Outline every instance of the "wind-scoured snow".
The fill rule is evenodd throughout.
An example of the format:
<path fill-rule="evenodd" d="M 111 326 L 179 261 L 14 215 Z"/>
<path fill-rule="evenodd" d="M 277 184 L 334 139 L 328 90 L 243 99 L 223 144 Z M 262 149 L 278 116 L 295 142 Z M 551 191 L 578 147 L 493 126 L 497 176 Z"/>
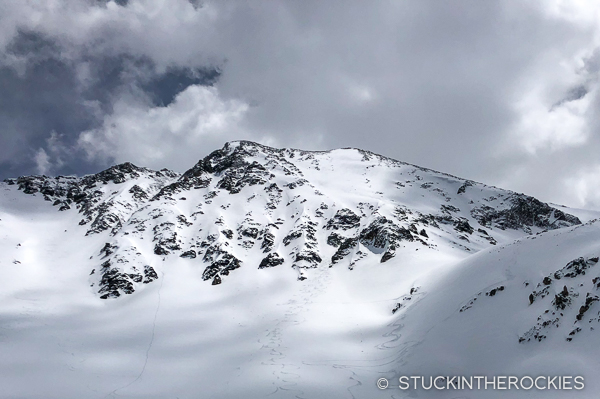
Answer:
<path fill-rule="evenodd" d="M 598 323 L 596 267 L 598 232 L 596 213 L 547 204 L 534 198 L 408 164 L 354 148 L 319 152 L 272 148 L 244 141 L 226 144 L 181 175 L 167 170 L 154 171 L 129 164 L 117 165 L 101 173 L 80 178 L 33 176 L 5 180 L 0 190 L 0 398 L 185 398 L 252 398 L 409 397 L 397 388 L 377 390 L 376 378 L 445 373 L 468 375 L 561 373 L 590 376 L 578 397 L 591 397 L 598 334 L 592 323 Z M 454 397 L 484 397 L 485 392 L 459 392 Z M 422 397 L 452 397 L 439 392 L 417 392 Z"/>

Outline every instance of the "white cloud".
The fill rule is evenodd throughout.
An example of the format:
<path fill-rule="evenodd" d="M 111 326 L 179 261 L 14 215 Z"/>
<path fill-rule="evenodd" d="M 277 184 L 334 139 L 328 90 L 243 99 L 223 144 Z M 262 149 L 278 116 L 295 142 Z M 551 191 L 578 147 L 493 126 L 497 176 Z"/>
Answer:
<path fill-rule="evenodd" d="M 247 136 L 240 125 L 248 110 L 248 105 L 234 100 L 222 100 L 216 87 L 190 86 L 176 97 L 175 101 L 166 107 L 148 107 L 145 102 L 124 98 L 115 103 L 113 114 L 107 115 L 101 127 L 81 133 L 78 143 L 90 158 L 109 158 L 119 162 L 128 161 L 142 165 L 157 168 L 168 167 L 184 171 L 198 161 L 200 154 L 209 152 L 216 148 L 210 148 L 208 143 L 221 145 L 225 141 L 241 138 Z"/>
<path fill-rule="evenodd" d="M 514 132 L 515 140 L 528 152 L 535 155 L 540 151 L 552 153 L 568 147 L 573 147 L 585 144 L 589 135 L 589 130 L 586 113 L 591 103 L 592 94 L 589 93 L 580 99 L 566 102 L 554 108 L 538 97 L 536 93 L 532 93 L 521 100 L 517 105 L 520 121 Z"/>
<path fill-rule="evenodd" d="M 46 174 L 50 171 L 51 165 L 48 154 L 46 152 L 43 148 L 39 148 L 34 157 L 36 163 L 37 169 L 37 173 L 41 175 L 45 175 Z"/>
<path fill-rule="evenodd" d="M 589 207 L 595 209 L 600 209 L 600 187 L 598 183 L 600 182 L 600 164 L 595 164 L 579 170 L 576 175 L 565 179 L 565 186 L 568 191 L 572 192 L 577 206 L 584 207 Z"/>

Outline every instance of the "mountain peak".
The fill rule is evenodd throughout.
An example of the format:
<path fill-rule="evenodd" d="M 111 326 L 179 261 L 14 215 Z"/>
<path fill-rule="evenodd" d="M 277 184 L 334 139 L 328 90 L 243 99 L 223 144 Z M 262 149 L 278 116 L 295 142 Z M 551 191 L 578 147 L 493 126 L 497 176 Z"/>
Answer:
<path fill-rule="evenodd" d="M 383 263 L 412 250 L 438 251 L 442 248 L 471 253 L 526 234 L 580 224 L 579 219 L 536 199 L 404 163 L 366 151 L 352 148 L 319 152 L 274 148 L 248 141 L 233 141 L 214 151 L 180 176 L 167 170 L 155 171 L 128 163 L 116 165 L 97 174 L 76 178 L 55 179 L 34 177 L 17 179 L 18 188 L 29 194 L 39 192 L 65 212 L 74 206 L 82 215 L 79 225 L 86 226 L 86 235 L 110 233 L 101 251 L 99 279 L 93 281 L 104 298 L 130 294 L 142 286 L 144 281 L 155 281 L 138 271 L 156 272 L 147 268 L 155 257 L 163 259 L 174 256 L 193 259 L 203 267 L 202 278 L 216 285 L 225 282 L 233 271 L 253 262 L 262 267 L 291 267 L 300 279 L 309 278 L 310 270 L 326 265 L 354 269 L 374 258 Z"/>

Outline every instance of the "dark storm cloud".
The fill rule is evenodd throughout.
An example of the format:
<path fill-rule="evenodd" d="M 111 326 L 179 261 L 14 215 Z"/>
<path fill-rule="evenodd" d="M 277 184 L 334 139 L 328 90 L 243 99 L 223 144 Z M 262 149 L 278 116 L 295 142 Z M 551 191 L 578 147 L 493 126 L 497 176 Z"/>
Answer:
<path fill-rule="evenodd" d="M 177 67 L 169 67 L 166 72 L 155 77 L 146 82 L 141 85 L 142 89 L 149 94 L 155 106 L 167 106 L 171 104 L 177 95 L 191 85 L 195 85 L 212 86 L 218 79 L 221 72 L 217 69 L 193 69 Z"/>
<path fill-rule="evenodd" d="M 47 173 L 78 174 L 95 172 L 100 168 L 107 166 L 107 162 L 90 161 L 77 145 L 80 133 L 101 126 L 103 116 L 112 112 L 115 99 L 127 92 L 143 98 L 157 106 L 167 106 L 173 101 L 174 97 L 190 85 L 211 85 L 219 78 L 219 71 L 209 68 L 172 67 L 161 73 L 156 68 L 152 60 L 147 57 L 136 57 L 129 54 L 105 55 L 88 52 L 73 60 L 61 55 L 63 49 L 60 43 L 38 32 L 19 30 L 6 49 L 7 54 L 26 59 L 25 69 L 20 71 L 9 66 L 0 67 L 0 129 L 0 179 L 17 174 Z M 37 156 L 41 152 L 47 161 L 47 167 L 41 170 Z"/>
<path fill-rule="evenodd" d="M 77 132 L 88 129 L 93 126 L 94 120 L 91 110 L 82 101 L 73 67 L 55 56 L 60 52 L 59 45 L 36 32 L 20 31 L 7 49 L 8 53 L 17 56 L 29 56 L 30 60 L 21 73 L 10 67 L 2 67 L 0 71 L 0 109 L 0 128 L 1 132 L 0 157 L 3 168 L 0 173 L 4 177 L 15 172 L 20 174 L 35 172 L 34 153 L 41 147 L 45 147 L 45 142 L 52 132 L 66 133 L 66 145 L 72 145 Z M 67 168 L 74 172 L 78 169 L 77 165 L 68 165 Z"/>
<path fill-rule="evenodd" d="M 105 5 L 110 2 L 114 2 L 116 4 L 120 6 L 125 7 L 128 5 L 129 1 L 130 0 L 94 0 L 98 3 L 96 4 Z"/>
<path fill-rule="evenodd" d="M 580 85 L 569 90 L 566 94 L 564 98 L 552 105 L 550 109 L 552 111 L 553 109 L 571 101 L 575 101 L 581 99 L 588 93 L 588 89 L 584 85 Z"/>

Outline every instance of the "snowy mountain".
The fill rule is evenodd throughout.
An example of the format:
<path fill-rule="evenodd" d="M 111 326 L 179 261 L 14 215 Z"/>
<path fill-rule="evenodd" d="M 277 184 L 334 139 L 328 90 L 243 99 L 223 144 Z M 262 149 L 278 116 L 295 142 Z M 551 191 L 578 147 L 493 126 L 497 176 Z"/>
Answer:
<path fill-rule="evenodd" d="M 127 163 L 84 177 L 24 176 L 0 184 L 0 343 L 0 386 L 6 387 L 0 397 L 56 398 L 109 397 L 146 398 L 204 397 L 208 398 L 251 397 L 311 398 L 340 397 L 450 397 L 446 391 L 401 391 L 396 380 L 401 375 L 521 375 L 553 372 L 587 377 L 583 391 L 528 391 L 528 397 L 592 397 L 598 353 L 598 290 L 600 279 L 597 213 L 547 204 L 535 198 L 404 163 L 355 148 L 318 152 L 272 148 L 250 142 L 229 142 L 181 175 L 165 169 L 156 172 Z M 462 391 L 453 397 L 494 397 L 495 391 Z M 378 390 L 375 383 L 380 376 L 396 382 L 386 390 Z M 523 392 L 507 391 L 507 395 L 524 396 Z"/>

